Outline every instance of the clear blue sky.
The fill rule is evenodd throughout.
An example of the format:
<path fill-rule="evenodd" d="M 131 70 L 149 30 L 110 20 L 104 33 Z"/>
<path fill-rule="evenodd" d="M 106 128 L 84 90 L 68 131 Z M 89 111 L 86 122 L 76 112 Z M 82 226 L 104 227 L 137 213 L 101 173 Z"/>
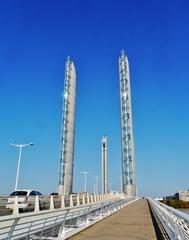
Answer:
<path fill-rule="evenodd" d="M 131 0 L 87 1 L 81 0 L 43 1 L 1 1 L 0 14 L 0 107 L 1 111 L 0 126 L 0 193 L 10 193 L 14 188 L 18 154 L 18 149 L 9 146 L 9 142 L 18 143 L 34 142 L 34 146 L 23 149 L 19 183 L 20 188 L 36 188 L 45 194 L 57 190 L 60 152 L 60 141 L 61 115 L 65 60 L 69 54 L 74 61 L 77 73 L 77 92 L 75 146 L 75 165 L 74 174 L 75 190 L 83 190 L 83 177 L 79 171 L 90 171 L 88 178 L 88 190 L 92 190 L 93 176 L 101 176 L 101 135 L 106 134 L 109 138 L 108 164 L 109 168 L 109 181 L 113 183 L 114 188 L 119 188 L 119 177 L 121 173 L 121 158 L 120 135 L 118 63 L 118 57 L 121 49 L 125 48 L 130 63 L 136 160 L 138 189 L 141 196 L 146 195 L 158 196 L 172 194 L 179 189 L 189 189 L 189 183 L 189 46 L 189 30 L 188 1 L 149 1 Z"/>

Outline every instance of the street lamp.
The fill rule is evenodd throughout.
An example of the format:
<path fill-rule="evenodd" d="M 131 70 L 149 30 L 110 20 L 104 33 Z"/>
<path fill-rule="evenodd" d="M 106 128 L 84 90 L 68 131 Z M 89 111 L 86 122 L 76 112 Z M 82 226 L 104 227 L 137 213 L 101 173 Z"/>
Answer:
<path fill-rule="evenodd" d="M 18 182 L 19 173 L 20 163 L 21 158 L 22 150 L 23 147 L 32 146 L 33 144 L 34 143 L 24 144 L 14 144 L 10 143 L 10 145 L 15 147 L 19 147 L 19 156 L 17 170 L 16 179 L 15 188 L 15 192 L 17 190 Z"/>
<path fill-rule="evenodd" d="M 93 186 L 93 193 L 96 194 L 96 183 L 94 183 Z"/>
<path fill-rule="evenodd" d="M 95 193 L 98 194 L 98 179 L 101 177 L 97 176 L 95 177 L 94 177 L 96 181 L 95 182 Z"/>
<path fill-rule="evenodd" d="M 112 188 L 112 183 L 111 182 L 107 183 L 109 184 L 109 191 L 111 194 Z"/>
<path fill-rule="evenodd" d="M 84 174 L 84 191 L 86 194 L 87 190 L 87 174 L 90 172 L 80 172 L 80 173 Z"/>

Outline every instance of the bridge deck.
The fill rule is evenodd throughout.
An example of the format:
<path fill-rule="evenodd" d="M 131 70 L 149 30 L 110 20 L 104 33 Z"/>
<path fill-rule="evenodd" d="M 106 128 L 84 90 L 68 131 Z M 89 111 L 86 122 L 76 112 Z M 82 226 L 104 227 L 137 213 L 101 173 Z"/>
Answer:
<path fill-rule="evenodd" d="M 131 240 L 157 240 L 151 217 L 148 205 L 147 200 L 139 200 L 127 206 L 123 209 L 109 217 L 101 221 L 85 230 L 68 239 L 73 240 L 95 239 L 112 240 L 124 239 Z"/>

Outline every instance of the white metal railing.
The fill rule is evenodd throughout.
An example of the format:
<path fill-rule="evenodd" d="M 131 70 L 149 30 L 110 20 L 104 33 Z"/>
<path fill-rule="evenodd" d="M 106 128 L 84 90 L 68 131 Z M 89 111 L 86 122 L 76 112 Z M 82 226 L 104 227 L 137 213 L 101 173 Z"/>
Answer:
<path fill-rule="evenodd" d="M 82 194 L 71 194 L 73 195 L 59 196 L 48 196 L 42 195 L 44 196 L 39 196 L 37 201 L 39 206 L 39 210 L 44 210 L 56 208 L 61 208 L 62 205 L 69 207 L 75 206 L 79 204 L 85 204 L 87 203 L 99 201 L 101 195 L 102 200 L 103 199 L 112 198 L 111 194 L 104 195 Z M 0 216 L 15 214 L 15 212 L 26 212 L 24 211 L 30 212 L 35 210 L 36 208 L 36 197 L 34 196 L 27 198 L 27 201 L 25 201 L 22 196 L 21 203 L 20 201 L 20 197 L 0 196 Z M 15 204 L 16 197 L 18 200 L 18 204 Z M 11 198 L 10 202 L 7 200 Z"/>
<path fill-rule="evenodd" d="M 176 240 L 174 239 L 183 240 L 189 240 L 189 215 L 177 210 L 162 203 L 152 199 L 148 198 L 149 203 L 152 209 L 158 217 L 164 228 L 171 240 Z"/>
<path fill-rule="evenodd" d="M 76 206 L 57 209 L 39 211 L 27 213 L 19 214 L 15 214 L 8 216 L 0 217 L 0 239 L 55 239 L 65 239 L 69 236 L 73 235 L 77 231 L 86 227 L 100 220 L 104 217 L 109 215 L 123 207 L 133 201 L 135 199 L 115 198 L 106 200 L 102 200 L 98 202 L 92 203 Z"/>

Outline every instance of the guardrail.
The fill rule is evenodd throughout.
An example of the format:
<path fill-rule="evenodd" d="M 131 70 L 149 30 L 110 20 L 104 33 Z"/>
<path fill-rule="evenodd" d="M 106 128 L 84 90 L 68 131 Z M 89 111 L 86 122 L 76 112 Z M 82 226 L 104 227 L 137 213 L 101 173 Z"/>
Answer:
<path fill-rule="evenodd" d="M 164 228 L 168 235 L 171 240 L 176 240 L 174 239 L 183 240 L 189 240 L 189 215 L 188 215 L 184 213 L 155 200 L 148 198 L 149 203 L 152 209 L 155 213 L 159 219 Z"/>
<path fill-rule="evenodd" d="M 107 196 L 100 194 L 96 195 L 92 194 L 86 194 L 82 193 L 80 194 L 76 194 L 68 195 L 64 196 L 64 200 L 63 200 L 62 201 L 62 196 L 58 195 L 52 196 L 48 196 L 44 195 L 38 197 L 39 201 L 39 209 L 41 210 L 45 210 L 55 208 L 61 208 L 62 202 L 63 201 L 64 201 L 64 205 L 64 206 L 68 207 L 73 205 L 74 206 L 80 204 L 94 202 L 98 201 L 103 198 L 108 197 L 108 194 Z M 30 212 L 35 210 L 36 201 L 35 196 L 33 196 L 26 199 L 28 200 L 23 202 L 23 198 L 22 201 L 22 207 L 20 201 L 20 197 L 18 197 L 18 205 L 20 206 L 14 206 L 15 198 L 16 197 L 4 196 L 5 197 L 0 197 L 0 216 L 8 215 L 18 213 L 27 212 L 25 211 Z M 10 198 L 14 199 L 10 202 L 8 202 L 9 197 Z M 110 198 L 110 193 L 109 196 Z"/>
<path fill-rule="evenodd" d="M 87 227 L 92 224 L 113 213 L 136 199 L 114 198 L 116 199 L 102 200 L 99 202 L 91 203 L 77 206 L 69 207 L 58 209 L 47 210 L 35 212 L 19 214 L 8 216 L 0 217 L 0 239 L 61 239 L 65 239 Z"/>

